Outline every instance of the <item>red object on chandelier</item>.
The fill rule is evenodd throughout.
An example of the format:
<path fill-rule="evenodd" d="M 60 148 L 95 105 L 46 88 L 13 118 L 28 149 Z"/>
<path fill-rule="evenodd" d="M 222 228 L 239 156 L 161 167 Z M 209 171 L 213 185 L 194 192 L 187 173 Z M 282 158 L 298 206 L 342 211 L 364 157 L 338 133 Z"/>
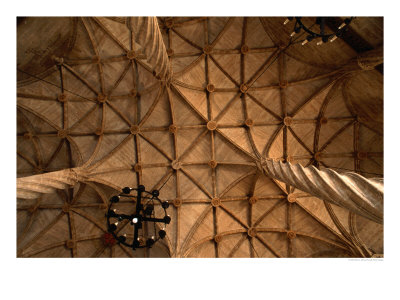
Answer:
<path fill-rule="evenodd" d="M 103 241 L 104 245 L 110 247 L 116 244 L 116 240 L 113 236 L 113 235 L 109 233 L 105 233 L 103 237 Z"/>

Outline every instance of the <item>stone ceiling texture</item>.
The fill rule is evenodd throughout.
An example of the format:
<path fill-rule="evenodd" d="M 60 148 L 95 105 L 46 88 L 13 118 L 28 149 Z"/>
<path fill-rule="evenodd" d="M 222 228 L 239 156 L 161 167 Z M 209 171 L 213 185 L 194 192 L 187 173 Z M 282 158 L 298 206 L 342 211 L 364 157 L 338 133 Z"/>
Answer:
<path fill-rule="evenodd" d="M 297 36 L 290 40 L 293 23 L 283 26 L 284 18 L 233 17 L 185 18 L 157 18 L 171 66 L 172 79 L 166 83 L 153 71 L 145 49 L 136 43 L 127 18 L 26 18 L 18 19 L 17 44 L 17 178 L 80 167 L 91 173 L 90 178 L 72 187 L 41 195 L 34 199 L 17 199 L 17 257 L 367 257 L 383 254 L 383 226 L 275 180 L 261 173 L 256 163 L 262 158 L 272 158 L 344 172 L 352 171 L 367 177 L 383 177 L 383 74 L 378 68 L 350 70 L 345 67 L 360 54 L 342 39 L 318 46 L 314 42 L 303 46 Z M 108 245 L 103 238 L 107 230 L 105 214 L 109 198 L 125 186 L 135 187 L 142 183 L 147 190 L 160 189 L 160 199 L 170 201 L 171 224 L 167 226 L 167 237 L 149 249 L 133 251 L 117 244 Z M 357 18 L 350 26 L 355 34 L 375 49 L 383 45 L 383 18 Z M 122 201 L 119 206 L 133 211 L 133 205 Z M 128 225 L 118 229 L 131 236 Z"/>

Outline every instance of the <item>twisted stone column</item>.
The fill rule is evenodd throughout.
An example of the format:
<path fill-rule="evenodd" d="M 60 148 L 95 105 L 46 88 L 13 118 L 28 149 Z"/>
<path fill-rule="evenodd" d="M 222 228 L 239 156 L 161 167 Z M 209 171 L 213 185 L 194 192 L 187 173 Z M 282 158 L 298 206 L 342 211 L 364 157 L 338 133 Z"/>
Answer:
<path fill-rule="evenodd" d="M 293 165 L 288 162 L 284 163 L 280 161 L 267 160 L 261 163 L 263 171 L 270 177 L 277 179 L 319 198 L 345 208 L 378 223 L 383 223 L 383 195 L 384 191 L 383 184 L 383 179 L 368 179 L 358 174 L 349 172 L 350 173 L 340 174 L 330 169 L 319 170 L 312 166 L 305 168 L 298 164 Z"/>
<path fill-rule="evenodd" d="M 383 47 L 381 46 L 377 48 L 372 50 L 361 53 L 356 57 L 352 59 L 345 65 L 341 68 L 341 71 L 350 72 L 364 70 L 372 70 L 377 66 L 383 63 Z"/>
<path fill-rule="evenodd" d="M 155 75 L 160 77 L 161 80 L 168 81 L 171 77 L 171 68 L 170 63 L 159 27 L 158 22 L 156 17 L 128 17 L 126 23 L 127 27 L 133 32 L 134 36 L 135 42 L 141 46 L 147 57 L 147 60 L 155 72 Z"/>
<path fill-rule="evenodd" d="M 79 182 L 84 181 L 86 177 L 81 169 L 77 168 L 72 169 L 66 169 L 59 171 L 25 177 L 17 178 L 17 198 L 28 199 L 33 199 L 38 198 L 41 194 L 48 193 L 53 193 L 57 189 L 64 189 L 73 186 Z"/>
<path fill-rule="evenodd" d="M 374 69 L 377 65 L 379 65 L 383 63 L 383 48 L 381 45 L 381 47 L 362 53 L 361 54 L 357 56 L 357 61 L 360 68 L 364 70 L 370 70 Z"/>

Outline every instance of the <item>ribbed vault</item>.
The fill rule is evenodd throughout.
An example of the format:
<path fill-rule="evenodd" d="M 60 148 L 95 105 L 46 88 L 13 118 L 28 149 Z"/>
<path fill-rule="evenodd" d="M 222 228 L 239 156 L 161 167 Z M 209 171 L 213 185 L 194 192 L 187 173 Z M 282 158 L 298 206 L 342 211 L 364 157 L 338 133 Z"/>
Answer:
<path fill-rule="evenodd" d="M 262 174 L 258 163 L 261 158 L 272 158 L 322 169 L 331 168 L 340 172 L 353 171 L 367 177 L 383 177 L 383 75 L 373 68 L 362 68 L 356 62 L 359 54 L 342 40 L 320 46 L 313 45 L 301 46 L 301 39 L 289 41 L 291 29 L 282 25 L 284 18 L 157 18 L 173 78 L 166 80 L 155 70 L 145 46 L 136 43 L 131 18 L 25 18 L 18 26 L 17 155 L 17 176 L 21 177 L 78 167 L 90 174 L 86 181 L 53 193 L 40 195 L 35 199 L 17 199 L 17 247 L 19 257 L 367 257 L 383 253 L 383 226 Z M 170 201 L 172 221 L 165 240 L 149 250 L 131 251 L 117 245 L 107 246 L 102 239 L 106 229 L 105 213 L 109 197 L 122 187 L 143 184 L 149 189 L 161 189 L 160 198 Z M 377 27 L 375 18 L 360 18 L 356 21 L 366 26 Z M 384 39 L 381 35 L 374 45 L 381 45 Z"/>

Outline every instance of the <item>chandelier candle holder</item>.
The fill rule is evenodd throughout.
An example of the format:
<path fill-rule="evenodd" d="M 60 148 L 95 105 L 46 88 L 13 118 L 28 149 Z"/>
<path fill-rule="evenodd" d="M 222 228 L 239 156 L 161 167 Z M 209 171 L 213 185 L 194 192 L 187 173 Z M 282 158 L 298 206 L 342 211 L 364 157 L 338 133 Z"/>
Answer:
<path fill-rule="evenodd" d="M 284 21 L 283 25 L 286 25 L 294 19 L 296 20 L 293 32 L 290 35 L 290 37 L 294 37 L 297 34 L 302 30 L 309 34 L 304 41 L 303 39 L 302 46 L 313 40 L 318 39 L 317 45 L 320 45 L 329 41 L 331 42 L 335 41 L 338 37 L 342 37 L 343 33 L 347 30 L 349 25 L 355 17 L 345 18 L 341 25 L 337 27 L 336 31 L 332 33 L 326 33 L 325 29 L 326 21 L 327 17 L 317 17 L 314 25 L 309 27 L 308 27 L 301 21 L 302 17 L 289 17 Z M 311 30 L 311 28 L 316 24 L 319 25 L 319 33 Z"/>
<path fill-rule="evenodd" d="M 108 228 L 108 232 L 113 235 L 118 243 L 135 250 L 138 248 L 151 248 L 159 239 L 163 239 L 166 235 L 165 226 L 170 223 L 171 218 L 167 213 L 167 209 L 169 205 L 168 201 L 163 201 L 158 198 L 159 194 L 159 190 L 153 190 L 152 192 L 146 191 L 144 185 L 139 185 L 138 188 L 134 188 L 126 187 L 122 189 L 122 193 L 111 197 L 109 206 L 106 215 Z M 119 202 L 124 204 L 135 203 L 135 213 L 127 214 L 121 213 L 112 206 Z M 123 220 L 128 220 L 130 226 L 133 226 L 133 235 L 119 234 L 127 224 Z M 132 191 L 136 191 L 135 195 L 130 194 Z M 124 198 L 128 199 L 128 201 L 122 202 Z M 119 229 L 118 225 L 122 225 Z"/>

